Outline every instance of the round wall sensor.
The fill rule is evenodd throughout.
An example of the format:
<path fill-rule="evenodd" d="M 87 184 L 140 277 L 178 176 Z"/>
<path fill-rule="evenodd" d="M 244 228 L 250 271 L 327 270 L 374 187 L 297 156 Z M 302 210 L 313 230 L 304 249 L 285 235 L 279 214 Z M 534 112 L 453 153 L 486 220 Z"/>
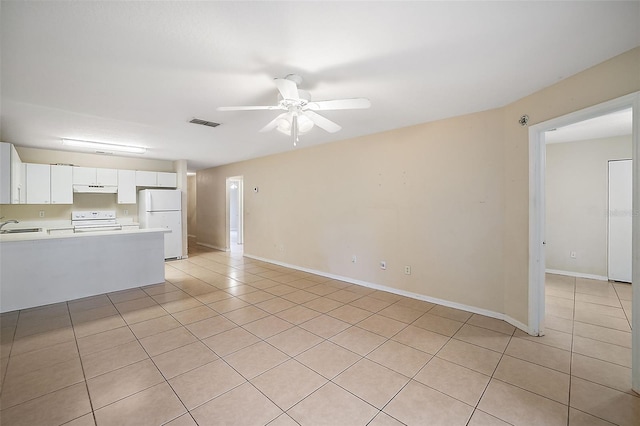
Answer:
<path fill-rule="evenodd" d="M 527 115 L 522 115 L 518 121 L 521 126 L 527 126 L 529 121 L 529 116 Z"/>

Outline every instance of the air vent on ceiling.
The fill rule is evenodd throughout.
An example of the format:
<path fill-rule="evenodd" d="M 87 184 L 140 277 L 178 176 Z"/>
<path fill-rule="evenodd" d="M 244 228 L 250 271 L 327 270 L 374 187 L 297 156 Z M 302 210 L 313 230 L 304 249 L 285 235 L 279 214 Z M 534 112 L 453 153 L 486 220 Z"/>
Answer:
<path fill-rule="evenodd" d="M 192 123 L 207 126 L 212 127 L 216 127 L 220 125 L 220 123 L 217 123 L 199 119 L 194 118 L 188 122 Z"/>

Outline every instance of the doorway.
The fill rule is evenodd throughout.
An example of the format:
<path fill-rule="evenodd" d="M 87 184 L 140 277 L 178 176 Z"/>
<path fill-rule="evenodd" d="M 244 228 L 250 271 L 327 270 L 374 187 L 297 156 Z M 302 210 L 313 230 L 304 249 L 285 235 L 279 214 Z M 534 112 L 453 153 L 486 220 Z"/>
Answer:
<path fill-rule="evenodd" d="M 243 254 L 244 231 L 243 192 L 243 176 L 235 176 L 227 179 L 227 246 L 230 252 L 238 254 Z"/>
<path fill-rule="evenodd" d="M 536 335 L 544 335 L 545 301 L 545 253 L 546 245 L 545 222 L 545 166 L 546 162 L 545 133 L 552 130 L 628 108 L 632 108 L 632 149 L 633 167 L 633 213 L 632 223 L 633 239 L 633 298 L 632 305 L 636 312 L 640 312 L 640 241 L 640 214 L 636 213 L 640 210 L 640 169 L 637 164 L 640 159 L 640 91 L 629 95 L 535 125 L 529 128 L 529 249 L 529 323 L 530 333 Z M 640 314 L 633 317 L 632 338 L 632 388 L 636 391 L 640 391 Z"/>

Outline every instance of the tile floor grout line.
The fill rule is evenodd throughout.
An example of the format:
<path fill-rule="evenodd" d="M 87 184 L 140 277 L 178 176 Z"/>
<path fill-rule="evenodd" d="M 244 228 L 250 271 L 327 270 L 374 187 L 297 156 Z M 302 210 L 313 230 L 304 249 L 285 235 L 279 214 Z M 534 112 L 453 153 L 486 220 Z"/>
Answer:
<path fill-rule="evenodd" d="M 491 374 L 488 382 L 480 396 L 474 408 L 474 412 L 479 406 L 492 380 L 500 380 L 494 377 L 496 372 L 498 369 L 502 361 L 511 342 L 514 337 L 515 333 L 515 327 L 510 337 L 508 342 L 500 356 L 500 358 L 496 364 Z M 498 416 L 494 414 L 487 413 L 501 420 L 503 420 Z M 511 385 L 510 383 L 507 384 Z"/>
<path fill-rule="evenodd" d="M 127 323 L 123 318 L 127 327 L 134 337 L 139 346 L 140 346 L 147 356 L 147 359 L 151 361 L 156 369 L 163 379 L 166 384 L 170 387 L 173 393 L 180 402 L 186 411 L 175 418 L 177 418 L 188 412 L 189 411 L 183 401 L 175 391 L 168 380 L 157 365 L 150 354 L 133 331 L 130 326 L 131 324 Z M 162 383 L 157 383 L 114 401 L 100 408 L 103 409 L 109 406 L 145 391 L 154 387 Z M 110 371 L 103 374 L 107 374 L 128 367 L 138 362 L 142 362 L 146 360 L 140 360 L 142 361 L 137 361 Z M 140 289 L 144 292 L 141 287 L 137 287 Z M 95 409 L 94 412 L 94 419 L 95 417 Z M 165 353 L 170 351 L 166 351 Z M 96 424 L 97 426 L 97 419 Z"/>
<path fill-rule="evenodd" d="M 95 410 L 93 405 L 93 401 L 91 395 L 88 385 L 88 381 L 78 342 L 72 317 L 70 311 L 69 312 L 70 319 L 71 325 L 71 329 L 73 333 L 75 343 L 78 356 L 83 376 L 85 388 L 91 411 L 91 413 L 94 423 L 97 424 L 97 420 L 95 414 Z M 67 303 L 67 308 L 69 311 L 68 301 Z M 84 413 L 80 418 L 85 415 Z"/>
<path fill-rule="evenodd" d="M 470 315 L 463 323 L 463 325 L 451 336 L 442 335 L 448 338 L 447 342 L 445 342 L 427 362 L 418 370 L 402 388 L 402 389 L 395 394 L 393 398 L 385 404 L 385 407 L 412 381 L 416 381 L 418 383 L 446 396 L 454 399 L 464 404 L 473 408 L 473 409 L 467 423 L 471 421 L 473 414 L 477 408 L 477 406 L 482 398 L 484 392 L 488 386 L 490 379 L 487 383 L 483 392 L 475 406 L 471 406 L 471 405 L 461 400 L 438 389 L 434 388 L 415 379 L 415 378 L 433 359 L 437 357 L 437 355 L 450 341 L 454 339 L 454 335 L 471 319 L 473 315 Z M 444 361 L 450 362 L 463 368 L 468 369 L 475 372 L 476 371 L 451 361 L 446 360 Z M 435 305 L 424 313 L 423 315 L 430 311 L 438 305 Z M 389 338 L 390 341 L 393 338 Z M 438 359 L 443 359 L 441 358 L 438 357 Z M 426 331 L 431 331 L 430 329 Z M 400 333 L 399 331 L 396 335 Z M 486 347 L 482 349 L 487 349 Z M 435 332 L 433 333 L 440 334 Z M 418 320 L 416 319 L 414 322 Z M 455 339 L 459 341 L 461 340 Z M 467 343 L 469 342 L 464 342 Z M 484 373 L 479 373 L 482 374 Z"/>
<path fill-rule="evenodd" d="M 12 334 L 11 347 L 9 350 L 9 355 L 5 358 L 7 358 L 7 365 L 5 371 L 1 380 L 2 385 L 0 388 L 0 401 L 2 400 L 2 396 L 4 391 L 5 391 L 6 377 L 9 370 L 9 365 L 11 361 L 11 356 L 13 352 L 14 348 L 15 340 L 15 336 L 17 332 L 18 324 L 20 318 L 21 310 L 19 310 L 17 316 L 14 329 Z"/>
<path fill-rule="evenodd" d="M 619 295 L 618 290 L 615 285 L 612 284 L 612 286 L 619 302 L 626 319 L 631 329 L 631 322 L 632 322 L 628 315 L 626 311 L 622 306 L 622 300 Z"/>
<path fill-rule="evenodd" d="M 569 383 L 567 405 L 567 420 L 566 424 L 569 426 L 571 415 L 571 396 L 572 380 L 573 376 L 572 371 L 574 355 L 575 325 L 576 303 L 577 285 L 577 281 L 574 276 L 573 283 L 574 292 L 573 305 L 572 327 L 571 340 L 571 351 L 569 367 Z"/>
<path fill-rule="evenodd" d="M 583 324 L 592 325 L 590 326 L 595 326 L 608 329 L 608 330 L 612 330 L 631 334 L 631 332 L 630 331 L 622 330 L 598 324 L 589 323 L 584 321 L 579 320 L 575 320 L 574 323 L 577 322 Z"/>

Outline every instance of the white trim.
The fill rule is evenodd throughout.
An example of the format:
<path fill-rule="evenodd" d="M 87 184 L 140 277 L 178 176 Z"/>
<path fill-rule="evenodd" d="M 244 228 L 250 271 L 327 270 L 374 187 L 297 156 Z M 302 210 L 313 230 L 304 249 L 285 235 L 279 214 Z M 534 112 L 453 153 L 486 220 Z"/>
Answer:
<path fill-rule="evenodd" d="M 640 311 L 640 92 L 636 92 L 632 99 L 633 113 L 632 144 L 633 148 L 632 157 L 632 177 L 633 181 L 632 188 L 633 193 L 632 197 L 633 207 L 632 232 L 632 310 L 635 310 L 636 315 L 632 317 L 632 389 L 636 392 L 640 392 L 640 315 L 636 314 Z"/>
<path fill-rule="evenodd" d="M 608 281 L 608 277 L 604 276 L 589 274 L 582 273 L 578 272 L 558 270 L 552 269 L 546 269 L 546 273 L 560 275 L 573 277 L 590 279 L 602 281 Z"/>
<path fill-rule="evenodd" d="M 529 328 L 524 324 L 504 314 L 472 306 L 419 294 L 356 279 L 290 264 L 274 260 L 248 254 L 244 254 L 244 256 L 253 259 L 304 272 L 354 284 L 411 298 L 432 303 L 473 313 L 505 321 L 528 334 L 532 334 Z"/>
<path fill-rule="evenodd" d="M 543 131 L 538 130 L 539 126 L 529 127 L 529 254 L 529 302 L 528 323 L 532 335 L 537 336 L 544 335 L 545 299 L 544 291 L 545 251 L 545 198 L 544 189 L 546 149 Z"/>
<path fill-rule="evenodd" d="M 231 250 L 229 249 L 222 248 L 209 244 L 200 242 L 196 242 L 196 244 L 213 249 L 225 252 L 229 252 Z"/>

